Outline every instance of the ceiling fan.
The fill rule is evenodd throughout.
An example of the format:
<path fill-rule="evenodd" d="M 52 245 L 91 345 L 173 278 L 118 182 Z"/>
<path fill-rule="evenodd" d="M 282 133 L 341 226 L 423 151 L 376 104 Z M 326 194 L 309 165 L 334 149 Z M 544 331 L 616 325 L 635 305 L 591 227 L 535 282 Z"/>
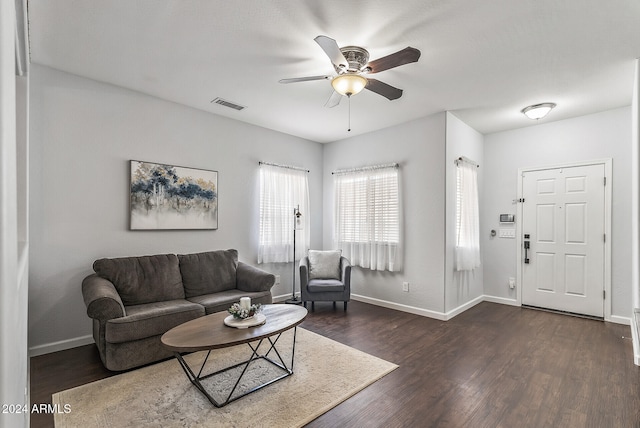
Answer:
<path fill-rule="evenodd" d="M 402 96 L 403 91 L 376 79 L 366 76 L 413 62 L 417 62 L 421 54 L 417 48 L 407 47 L 397 52 L 369 62 L 369 52 L 364 48 L 357 46 L 347 46 L 340 48 L 335 40 L 321 34 L 314 39 L 330 59 L 337 74 L 336 76 L 328 75 L 312 76 L 296 78 L 282 79 L 279 82 L 284 84 L 318 80 L 330 80 L 334 91 L 325 104 L 325 107 L 334 107 L 339 104 L 342 96 L 350 97 L 365 89 L 369 90 L 385 97 L 390 100 L 394 100 Z"/>

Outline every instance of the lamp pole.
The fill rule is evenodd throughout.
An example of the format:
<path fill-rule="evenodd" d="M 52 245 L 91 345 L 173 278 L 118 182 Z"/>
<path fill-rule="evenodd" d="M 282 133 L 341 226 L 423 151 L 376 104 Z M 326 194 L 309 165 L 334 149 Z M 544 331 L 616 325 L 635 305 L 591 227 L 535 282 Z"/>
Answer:
<path fill-rule="evenodd" d="M 295 294 L 295 288 L 296 266 L 296 232 L 299 228 L 297 226 L 301 220 L 302 214 L 299 209 L 299 205 L 293 209 L 293 264 L 292 287 L 292 295 L 291 299 L 286 300 L 285 303 L 290 304 L 302 304 L 301 300 L 299 300 Z"/>

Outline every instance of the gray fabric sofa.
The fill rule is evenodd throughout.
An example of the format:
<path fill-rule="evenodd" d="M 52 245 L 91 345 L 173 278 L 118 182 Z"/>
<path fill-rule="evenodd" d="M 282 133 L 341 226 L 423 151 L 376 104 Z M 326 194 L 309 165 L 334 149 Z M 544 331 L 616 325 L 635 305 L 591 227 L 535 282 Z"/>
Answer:
<path fill-rule="evenodd" d="M 88 316 L 93 319 L 93 336 L 105 367 L 114 371 L 126 370 L 170 357 L 172 353 L 162 346 L 160 338 L 166 331 L 189 320 L 212 313 L 226 310 L 243 296 L 251 297 L 253 303 L 272 304 L 271 290 L 276 276 L 239 261 L 237 251 L 232 249 L 184 255 L 167 254 L 136 257 L 101 259 L 94 261 L 93 268 L 95 273 L 86 277 L 82 283 L 82 292 Z"/>

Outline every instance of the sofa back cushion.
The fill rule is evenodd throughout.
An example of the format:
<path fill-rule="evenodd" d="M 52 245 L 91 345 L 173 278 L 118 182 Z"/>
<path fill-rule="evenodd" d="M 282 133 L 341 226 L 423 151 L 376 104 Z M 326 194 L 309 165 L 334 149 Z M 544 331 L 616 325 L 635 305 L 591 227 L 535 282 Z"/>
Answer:
<path fill-rule="evenodd" d="M 103 259 L 95 260 L 93 268 L 97 275 L 112 282 L 119 294 L 125 306 L 179 299 L 185 298 L 182 279 L 177 256 L 172 254 L 150 256 Z"/>
<path fill-rule="evenodd" d="M 236 288 L 236 272 L 238 264 L 238 252 L 234 249 L 182 255 L 178 255 L 180 269 L 182 276 L 184 286 L 185 294 L 187 298 L 209 294 Z"/>

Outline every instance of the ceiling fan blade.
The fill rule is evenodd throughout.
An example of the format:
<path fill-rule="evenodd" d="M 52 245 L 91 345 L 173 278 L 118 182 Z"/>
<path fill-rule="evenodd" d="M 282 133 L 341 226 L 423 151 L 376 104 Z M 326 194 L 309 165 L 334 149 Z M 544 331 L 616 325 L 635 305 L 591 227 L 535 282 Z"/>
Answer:
<path fill-rule="evenodd" d="M 365 88 L 369 90 L 385 97 L 390 100 L 394 100 L 401 97 L 403 93 L 403 90 L 394 87 L 378 80 L 370 78 L 367 78 L 368 82 Z"/>
<path fill-rule="evenodd" d="M 417 48 L 407 47 L 406 48 L 394 53 L 372 61 L 366 65 L 371 69 L 370 74 L 376 73 L 413 62 L 417 62 L 420 57 L 421 53 Z"/>
<path fill-rule="evenodd" d="M 329 58 L 335 67 L 342 68 L 348 68 L 348 62 L 340 50 L 339 46 L 335 40 L 329 37 L 323 35 L 319 35 L 314 39 L 320 46 Z"/>
<path fill-rule="evenodd" d="M 332 94 L 326 102 L 324 106 L 324 107 L 331 108 L 337 106 L 340 102 L 342 98 L 342 95 L 335 91 L 334 90 Z"/>
<path fill-rule="evenodd" d="M 279 83 L 285 84 L 292 83 L 308 81 L 323 80 L 328 80 L 332 78 L 332 76 L 328 76 L 324 75 L 322 76 L 312 76 L 296 78 L 291 78 L 283 79 L 279 80 Z"/>

